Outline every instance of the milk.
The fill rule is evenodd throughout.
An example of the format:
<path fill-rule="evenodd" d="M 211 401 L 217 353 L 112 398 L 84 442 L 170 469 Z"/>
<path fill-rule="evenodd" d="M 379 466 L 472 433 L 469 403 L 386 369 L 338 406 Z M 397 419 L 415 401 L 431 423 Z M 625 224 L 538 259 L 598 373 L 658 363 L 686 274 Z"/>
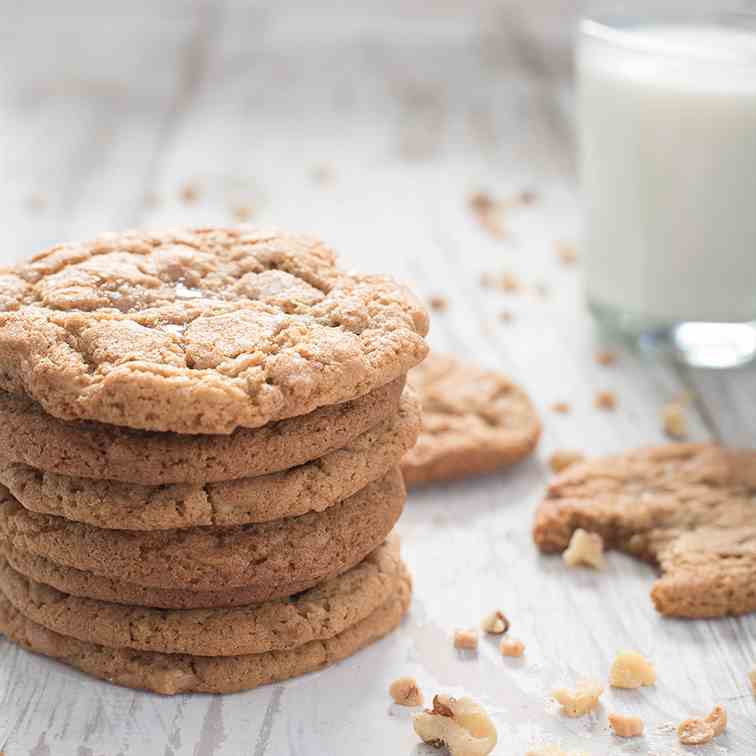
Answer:
<path fill-rule="evenodd" d="M 587 297 L 593 305 L 648 324 L 669 325 L 683 321 L 735 322 L 756 320 L 756 34 L 745 30 L 707 25 L 653 25 L 609 32 L 600 40 L 585 25 L 577 55 L 580 164 L 585 223 L 581 254 Z"/>

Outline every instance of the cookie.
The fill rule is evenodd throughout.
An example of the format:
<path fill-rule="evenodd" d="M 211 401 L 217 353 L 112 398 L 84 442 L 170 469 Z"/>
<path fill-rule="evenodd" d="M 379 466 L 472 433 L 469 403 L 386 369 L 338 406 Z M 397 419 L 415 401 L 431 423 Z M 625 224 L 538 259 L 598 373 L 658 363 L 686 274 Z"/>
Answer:
<path fill-rule="evenodd" d="M 187 692 L 226 693 L 236 692 L 287 679 L 317 670 L 349 656 L 397 627 L 410 602 L 410 585 L 402 583 L 396 595 L 365 618 L 330 639 L 311 641 L 293 649 L 256 654 L 220 657 L 197 656 L 111 648 L 61 635 L 38 624 L 20 614 L 4 597 L 0 596 L 0 632 L 21 647 L 58 660 L 91 675 L 125 687 L 147 690 L 168 695 Z"/>
<path fill-rule="evenodd" d="M 7 493 L 0 501 L 0 536 L 13 548 L 39 555 L 63 565 L 119 580 L 152 587 L 201 591 L 224 590 L 240 587 L 258 590 L 258 601 L 299 591 L 303 581 L 311 581 L 310 585 L 344 571 L 358 562 L 385 539 L 402 511 L 405 495 L 401 475 L 396 468 L 348 499 L 324 511 L 271 522 L 225 528 L 197 528 L 182 530 L 144 531 L 106 530 L 52 516 L 29 512 Z"/>
<path fill-rule="evenodd" d="M 205 656 L 233 656 L 291 649 L 314 640 L 324 640 L 334 636 L 360 621 L 384 604 L 400 590 L 400 583 L 410 580 L 400 560 L 397 538 L 391 543 L 384 544 L 349 571 L 291 598 L 237 608 L 168 611 L 127 606 L 71 596 L 24 577 L 7 564 L 0 564 L 0 591 L 21 614 L 39 624 L 63 635 L 110 647 Z"/>
<path fill-rule="evenodd" d="M 178 484 L 154 487 L 104 480 L 98 481 L 43 472 L 27 465 L 0 460 L 0 481 L 25 508 L 36 512 L 55 515 L 102 528 L 133 530 L 175 529 L 202 526 L 225 526 L 268 521 L 322 511 L 354 494 L 398 465 L 403 454 L 414 444 L 420 425 L 420 413 L 418 401 L 408 391 L 397 415 L 382 422 L 359 436 L 344 447 L 315 460 L 282 472 L 225 482 L 198 484 Z"/>
<path fill-rule="evenodd" d="M 36 400 L 46 412 L 65 420 L 91 420 L 134 428 L 188 434 L 228 434 L 238 427 L 253 428 L 363 395 L 400 377 L 422 360 L 426 352 L 427 313 L 411 294 L 388 278 L 347 273 L 337 267 L 334 253 L 316 239 L 244 227 L 202 228 L 160 232 L 132 231 L 104 234 L 90 241 L 57 245 L 0 275 L 0 389 Z"/>
<path fill-rule="evenodd" d="M 480 369 L 449 356 L 432 353 L 421 365 L 409 372 L 408 382 L 418 393 L 422 405 L 423 426 L 415 447 L 405 455 L 401 467 L 408 486 L 431 482 L 458 479 L 486 473 L 509 466 L 529 455 L 537 444 L 540 434 L 540 424 L 534 408 L 525 392 L 500 373 Z"/>
<path fill-rule="evenodd" d="M 397 412 L 404 383 L 402 378 L 357 399 L 319 409 L 309 414 L 284 420 L 256 429 L 240 429 L 229 435 L 184 435 L 133 430 L 92 422 L 66 423 L 44 412 L 35 402 L 0 391 L 0 457 L 52 473 L 100 480 L 104 479 L 148 485 L 215 482 L 262 475 L 303 464 L 344 446 L 359 435 Z"/>
<path fill-rule="evenodd" d="M 753 501 L 756 490 L 756 452 L 731 450 L 707 444 L 669 444 L 607 457 L 571 466 L 551 483 L 545 499 L 536 510 L 533 538 L 541 550 L 549 553 L 565 549 L 574 530 L 580 528 L 600 534 L 607 547 L 618 549 L 659 566 L 662 574 L 650 593 L 658 611 L 664 615 L 687 617 L 711 617 L 756 611 L 756 512 Z"/>

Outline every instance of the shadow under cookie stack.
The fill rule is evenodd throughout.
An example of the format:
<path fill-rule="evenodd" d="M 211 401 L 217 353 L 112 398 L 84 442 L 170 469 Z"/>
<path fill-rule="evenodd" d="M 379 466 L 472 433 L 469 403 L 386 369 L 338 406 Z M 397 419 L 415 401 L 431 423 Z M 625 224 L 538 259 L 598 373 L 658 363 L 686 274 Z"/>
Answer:
<path fill-rule="evenodd" d="M 410 603 L 410 581 L 391 531 L 402 510 L 406 493 L 398 465 L 420 431 L 420 407 L 403 378 L 426 354 L 427 315 L 410 294 L 387 278 L 340 272 L 331 251 L 313 239 L 241 228 L 110 234 L 89 242 L 56 246 L 0 277 L 0 631 L 17 644 L 118 684 L 169 694 L 191 691 L 232 692 L 299 675 L 343 658 L 395 628 Z"/>

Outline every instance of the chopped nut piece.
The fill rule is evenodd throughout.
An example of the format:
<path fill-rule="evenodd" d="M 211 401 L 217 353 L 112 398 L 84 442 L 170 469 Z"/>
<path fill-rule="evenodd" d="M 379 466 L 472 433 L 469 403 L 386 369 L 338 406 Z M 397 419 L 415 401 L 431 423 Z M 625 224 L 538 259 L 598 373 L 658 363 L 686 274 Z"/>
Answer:
<path fill-rule="evenodd" d="M 502 273 L 497 282 L 497 287 L 503 291 L 510 292 L 520 291 L 521 285 L 517 277 L 511 272 Z"/>
<path fill-rule="evenodd" d="M 609 724 L 615 736 L 627 738 L 642 736 L 644 730 L 644 726 L 643 722 L 639 717 L 622 715 L 613 713 L 608 713 L 608 720 Z"/>
<path fill-rule="evenodd" d="M 497 740 L 496 729 L 487 714 L 478 704 L 466 697 L 458 699 L 446 696 L 436 695 L 433 700 L 433 709 L 415 715 L 413 722 L 414 730 L 424 742 L 437 747 L 446 746 L 451 756 L 487 756 L 495 747 Z"/>
<path fill-rule="evenodd" d="M 755 664 L 749 673 L 749 679 L 751 686 L 752 691 L 755 696 L 756 694 L 756 666 Z"/>
<path fill-rule="evenodd" d="M 603 540 L 600 535 L 578 528 L 573 533 L 568 547 L 563 553 L 563 559 L 568 566 L 588 566 L 603 570 L 605 564 L 603 553 Z"/>
<path fill-rule="evenodd" d="M 552 404 L 551 408 L 554 412 L 562 414 L 566 414 L 570 412 L 570 405 L 566 402 L 562 401 L 558 401 Z"/>
<path fill-rule="evenodd" d="M 254 212 L 252 207 L 248 205 L 243 205 L 232 208 L 232 214 L 235 220 L 240 223 L 244 223 L 250 220 Z"/>
<path fill-rule="evenodd" d="M 574 692 L 564 688 L 555 689 L 550 695 L 561 705 L 561 712 L 570 717 L 581 717 L 597 707 L 599 698 L 605 689 L 597 681 L 589 680 L 579 680 Z"/>
<path fill-rule="evenodd" d="M 562 264 L 569 265 L 574 264 L 577 259 L 577 254 L 574 245 L 563 241 L 556 241 L 554 245 L 557 255 Z"/>
<path fill-rule="evenodd" d="M 454 636 L 454 647 L 458 649 L 476 649 L 478 645 L 478 636 L 476 631 L 471 629 L 460 629 L 455 631 Z"/>
<path fill-rule="evenodd" d="M 558 473 L 570 466 L 585 459 L 584 455 L 580 452 L 569 450 L 558 450 L 551 454 L 548 461 L 551 469 L 554 473 Z"/>
<path fill-rule="evenodd" d="M 481 629 L 490 634 L 499 634 L 506 633 L 510 626 L 509 620 L 507 618 L 501 611 L 495 610 L 481 620 Z"/>
<path fill-rule="evenodd" d="M 682 403 L 678 401 L 673 401 L 664 405 L 661 410 L 661 417 L 663 429 L 666 435 L 674 439 L 685 439 L 687 436 L 687 419 L 684 413 Z"/>
<path fill-rule="evenodd" d="M 606 366 L 613 365 L 616 361 L 617 358 L 616 353 L 610 350 L 603 349 L 596 352 L 595 356 L 595 360 L 598 364 Z"/>
<path fill-rule="evenodd" d="M 192 183 L 188 183 L 180 190 L 180 199 L 186 204 L 192 204 L 197 201 L 199 194 L 197 189 Z"/>
<path fill-rule="evenodd" d="M 524 643 L 519 639 L 507 638 L 503 638 L 500 643 L 499 648 L 501 655 L 507 657 L 520 657 L 524 654 L 525 647 Z"/>
<path fill-rule="evenodd" d="M 615 409 L 617 401 L 614 392 L 603 390 L 597 392 L 594 398 L 594 404 L 596 408 L 604 410 L 611 410 Z"/>
<path fill-rule="evenodd" d="M 429 302 L 431 308 L 436 311 L 445 311 L 448 307 L 448 300 L 444 296 L 440 295 L 434 295 L 430 297 Z"/>
<path fill-rule="evenodd" d="M 550 744 L 538 747 L 536 750 L 529 750 L 526 754 L 526 756 L 589 756 L 588 752 L 580 751 L 564 751 L 558 746 Z"/>
<path fill-rule="evenodd" d="M 634 651 L 621 651 L 616 656 L 611 666 L 609 676 L 609 683 L 611 687 L 632 689 L 652 685 L 656 682 L 656 673 L 652 664 L 640 654 Z"/>
<path fill-rule="evenodd" d="M 679 741 L 685 745 L 698 745 L 706 743 L 722 733 L 726 729 L 727 720 L 726 713 L 723 707 L 716 705 L 705 718 L 689 718 L 678 725 L 677 732 Z"/>
<path fill-rule="evenodd" d="M 389 693 L 395 703 L 403 706 L 412 707 L 422 705 L 423 701 L 423 697 L 413 677 L 402 677 L 393 681 L 389 687 Z"/>

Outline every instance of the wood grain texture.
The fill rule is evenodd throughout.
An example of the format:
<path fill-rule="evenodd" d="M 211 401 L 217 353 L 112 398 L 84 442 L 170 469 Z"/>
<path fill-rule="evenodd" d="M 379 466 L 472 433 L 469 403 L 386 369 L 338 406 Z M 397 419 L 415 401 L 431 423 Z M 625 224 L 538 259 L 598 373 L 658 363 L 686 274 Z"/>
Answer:
<path fill-rule="evenodd" d="M 559 559 L 539 556 L 529 538 L 532 511 L 549 476 L 544 459 L 557 447 L 602 454 L 663 440 L 658 419 L 660 405 L 686 388 L 696 393 L 689 414 L 691 437 L 752 446 L 756 424 L 753 367 L 720 374 L 650 362 L 620 347 L 617 365 L 602 368 L 592 360 L 600 339 L 581 303 L 578 266 L 563 266 L 554 254 L 555 239 L 574 240 L 578 231 L 570 83 L 572 2 L 464 2 L 457 0 L 347 4 L 334 2 L 131 2 L 115 12 L 92 0 L 58 4 L 36 0 L 5 10 L 0 53 L 0 114 L 3 220 L 0 233 L 4 263 L 58 240 L 88 236 L 106 228 L 228 222 L 248 208 L 255 222 L 312 231 L 330 242 L 358 268 L 390 272 L 411 282 L 421 296 L 445 295 L 450 308 L 433 316 L 432 345 L 509 372 L 529 389 L 544 418 L 545 432 L 537 457 L 504 474 L 412 494 L 399 528 L 416 589 L 410 616 L 397 633 L 332 669 L 246 694 L 163 698 L 109 686 L 0 642 L 0 748 L 8 756 L 222 755 L 427 754 L 412 732 L 409 712 L 390 706 L 387 684 L 401 674 L 415 674 L 427 696 L 437 691 L 472 695 L 493 714 L 500 734 L 499 754 L 524 754 L 529 745 L 550 740 L 600 756 L 685 754 L 667 725 L 722 702 L 731 718 L 727 733 L 697 755 L 750 755 L 756 752 L 755 704 L 745 677 L 756 657 L 756 617 L 695 623 L 657 617 L 647 595 L 654 571 L 622 555 L 610 555 L 607 572 L 567 571 Z M 549 689 L 587 675 L 603 677 L 619 648 L 635 648 L 655 659 L 659 683 L 640 692 L 607 692 L 599 716 L 567 721 L 546 701 Z M 495 607 L 504 609 L 527 648 L 523 661 L 501 659 L 494 644 L 483 638 L 477 657 L 461 657 L 450 645 L 453 628 L 470 626 Z M 507 213 L 508 239 L 494 240 L 479 227 L 467 208 L 467 195 L 481 187 L 502 198 L 526 188 L 536 192 L 536 203 Z M 613 740 L 605 723 L 607 710 L 638 714 L 646 720 L 647 736 L 638 742 Z M 480 289 L 480 273 L 507 270 L 517 275 L 528 290 L 515 294 Z M 619 399 L 616 412 L 600 412 L 591 405 L 596 389 L 612 389 Z M 568 400 L 573 412 L 559 416 L 548 409 L 555 400 Z M 187 183 L 197 190 L 195 203 L 179 200 Z M 545 299 L 532 290 L 540 283 L 548 289 Z"/>

